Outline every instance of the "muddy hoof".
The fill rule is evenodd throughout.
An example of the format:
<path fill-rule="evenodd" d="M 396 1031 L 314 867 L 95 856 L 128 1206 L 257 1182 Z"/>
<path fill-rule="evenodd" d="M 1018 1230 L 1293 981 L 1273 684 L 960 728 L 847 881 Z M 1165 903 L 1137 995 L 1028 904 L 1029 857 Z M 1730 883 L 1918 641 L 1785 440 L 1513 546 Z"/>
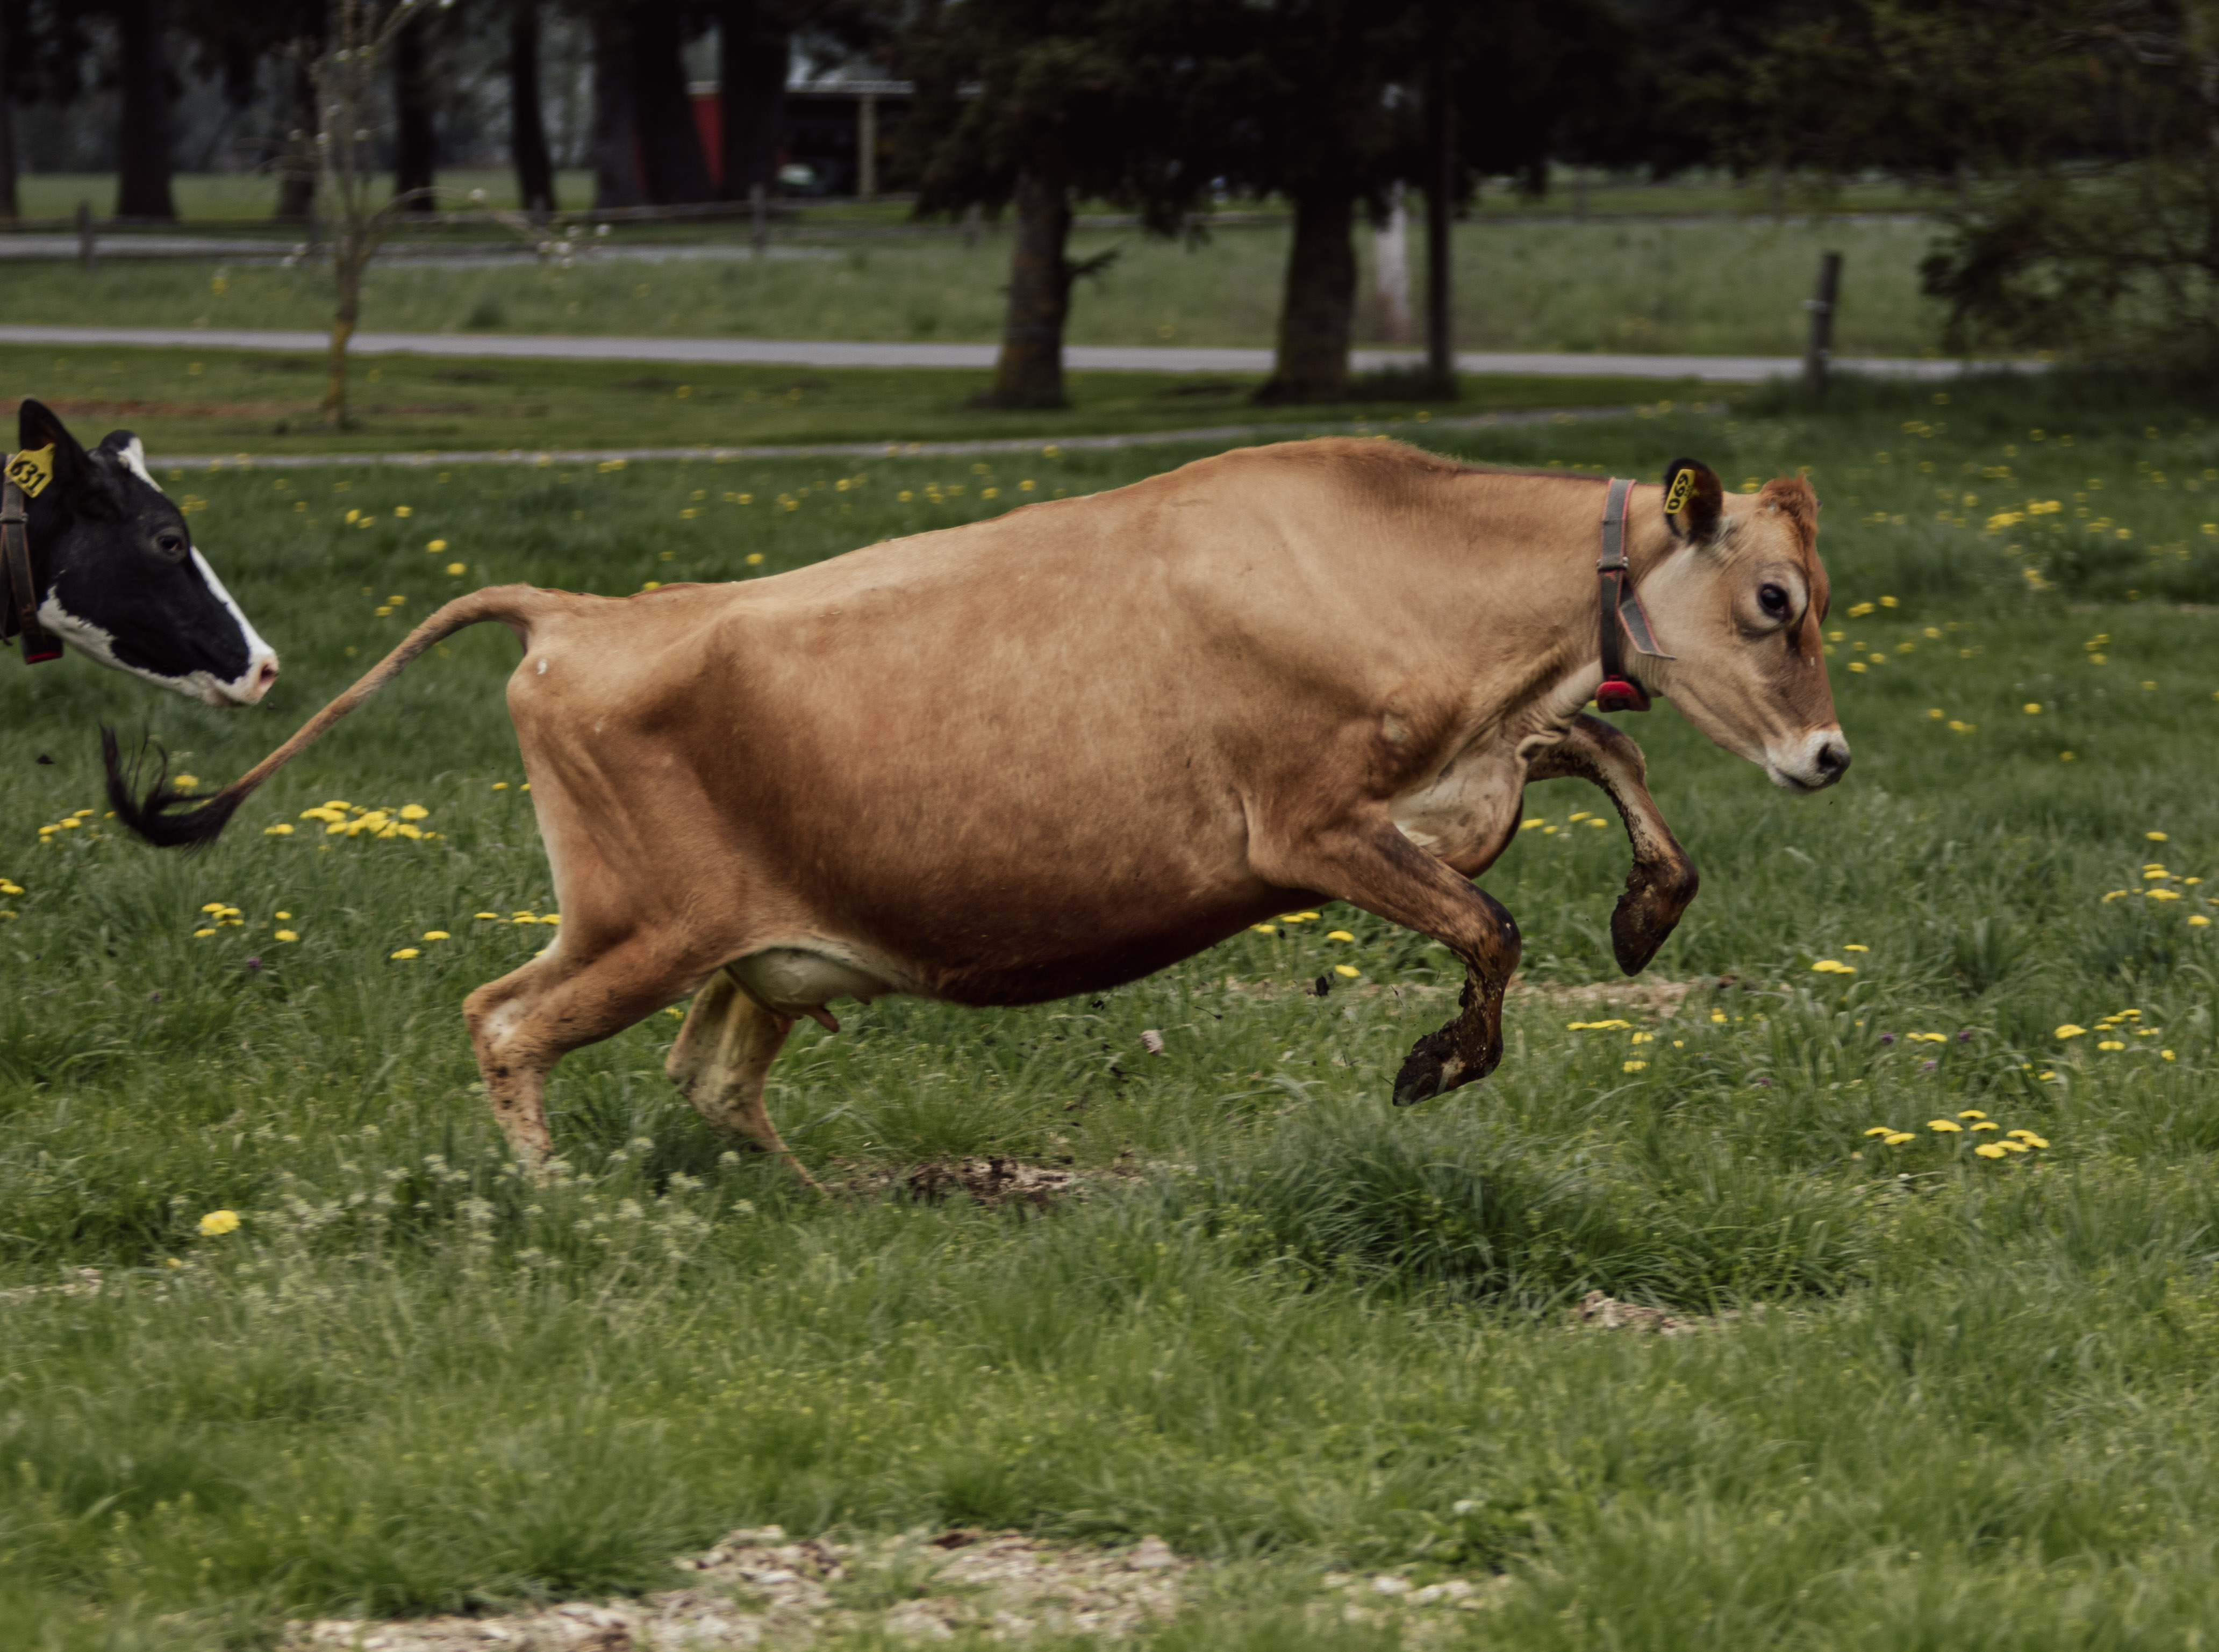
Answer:
<path fill-rule="evenodd" d="M 1444 1033 L 1438 1032 L 1425 1036 L 1414 1046 L 1395 1076 L 1392 1099 L 1396 1107 L 1407 1107 L 1433 1097 L 1454 1086 L 1453 1069 L 1460 1065 L 1451 1053 L 1450 1042 Z"/>

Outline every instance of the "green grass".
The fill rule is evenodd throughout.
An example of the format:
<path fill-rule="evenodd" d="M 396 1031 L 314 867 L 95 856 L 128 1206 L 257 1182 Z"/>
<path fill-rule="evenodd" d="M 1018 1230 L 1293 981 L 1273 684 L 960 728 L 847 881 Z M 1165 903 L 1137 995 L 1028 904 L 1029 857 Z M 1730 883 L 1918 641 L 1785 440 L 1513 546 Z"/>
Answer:
<path fill-rule="evenodd" d="M 114 425 L 134 429 L 154 454 L 205 455 L 711 446 L 1019 438 L 1277 424 L 1296 434 L 1326 421 L 1374 420 L 1384 428 L 1417 427 L 1434 418 L 1501 410 L 1625 405 L 1708 394 L 1696 381 L 1470 376 L 1455 401 L 1358 400 L 1327 407 L 1256 407 L 1248 400 L 1263 376 L 1074 371 L 1068 378 L 1073 407 L 1059 414 L 980 410 L 969 405 L 991 378 L 986 370 L 822 369 L 521 361 L 400 356 L 357 358 L 351 369 L 352 426 L 331 432 L 317 413 L 326 365 L 321 357 L 259 352 L 0 345 L 0 382 L 49 401 L 88 442 Z"/>
<path fill-rule="evenodd" d="M 894 1001 L 796 1037 L 771 1092 L 786 1139 L 816 1166 L 892 1171 L 935 1153 L 998 1152 L 1141 1172 L 1044 1216 L 875 1199 L 817 1207 L 707 1133 L 659 1077 L 668 1017 L 566 1060 L 550 1094 L 565 1179 L 531 1189 L 504 1171 L 458 1022 L 462 995 L 536 948 L 550 893 L 500 698 L 507 637 L 458 636 L 285 772 L 205 855 L 158 856 L 101 826 L 93 725 L 146 724 L 205 783 L 243 769 L 451 589 L 513 579 L 620 593 L 651 579 L 758 577 L 880 537 L 1145 475 L 1190 449 L 970 463 L 914 460 L 190 478 L 209 553 L 287 665 L 269 710 L 220 715 L 72 661 L 0 673 L 0 871 L 22 889 L 0 922 L 0 1275 L 17 1286 L 104 1269 L 107 1290 L 11 1300 L 0 1376 L 0 1600 L 21 1645 L 76 1649 L 258 1646 L 288 1614 L 408 1612 L 661 1585 L 662 1561 L 732 1526 L 1013 1525 L 1087 1542 L 1154 1531 L 1222 1568 L 1165 1647 L 1392 1646 L 1393 1625 L 1343 1623 L 1323 1574 L 1346 1567 L 1507 1580 L 1440 1636 L 1480 1648 L 2192 1646 L 2218 1609 L 2210 1535 L 2219 1512 L 2211 926 L 2191 926 L 2219 866 L 2206 775 L 2219 688 L 2206 608 L 2219 589 L 2218 435 L 2154 389 L 2064 382 L 1864 396 L 1818 418 L 1782 395 L 1721 415 L 1433 437 L 1458 453 L 1650 474 L 1685 450 L 1741 481 L 1808 464 L 1825 500 L 1838 698 L 1857 766 L 1837 790 L 1791 799 L 1660 710 L 1629 723 L 1706 885 L 1652 973 L 1695 985 L 1675 1013 L 1604 1006 L 1574 990 L 1611 978 L 1606 922 L 1625 853 L 1581 786 L 1535 787 L 1527 830 L 1486 881 L 1526 932 L 1527 978 L 1496 1077 L 1409 1112 L 1386 1103 L 1394 1065 L 1451 999 L 1439 951 L 1344 907 L 1094 998 L 989 1015 Z M 1563 1307 L 1592 1288 L 1728 1321 L 1673 1341 L 1564 1331 Z M 328 835 L 299 812 L 327 801 L 426 807 L 423 841 Z M 1997 1164 L 1926 1125 L 1968 1108 L 2051 1146 Z M 2068 531 L 2036 536 L 1988 519 L 2054 498 Z M 1296 988 L 1340 960 L 1364 979 L 1321 1001 Z M 239 907 L 242 922 L 197 938 L 208 902 Z M 196 1234 L 214 1208 L 245 1213 L 235 1234 Z"/>
<path fill-rule="evenodd" d="M 1799 354 L 1808 334 L 1807 298 L 1822 249 L 1845 254 L 1837 347 L 1845 356 L 1917 356 L 1938 346 L 1941 310 L 1918 293 L 1917 266 L 1934 233 L 1930 224 L 1879 220 L 1831 224 L 1721 218 L 1707 223 L 1521 222 L 1507 212 L 1458 226 L 1455 241 L 1458 345 L 1472 350 Z M 622 227 L 577 268 L 378 264 L 366 280 L 363 326 L 401 331 L 732 336 L 903 341 L 993 341 L 1001 336 L 1008 238 L 987 235 L 975 249 L 946 237 L 859 245 L 809 244 L 805 227 L 783 249 L 823 256 L 643 263 L 621 256 L 626 245 L 663 234 Z M 1072 238 L 1074 258 L 1120 249 L 1116 266 L 1075 293 L 1067 336 L 1073 344 L 1268 346 L 1274 343 L 1290 232 L 1283 227 L 1224 228 L 1195 248 L 1126 232 L 1083 231 Z M 109 259 L 89 278 L 70 263 L 0 266 L 0 294 L 9 321 L 74 324 L 96 313 L 105 325 L 309 327 L 329 324 L 329 276 L 313 268 Z M 1367 230 L 1359 235 L 1358 342 L 1383 341 Z M 1421 287 L 1422 239 L 1414 230 L 1408 252 Z M 744 229 L 700 233 L 737 241 Z"/>
<path fill-rule="evenodd" d="M 1771 211 L 1775 198 L 1761 180 L 1741 183 L 1698 172 L 1657 183 L 1598 173 L 1591 180 L 1587 205 L 1593 214 L 1676 214 L 1744 216 Z M 233 223 L 246 227 L 267 220 L 275 209 L 278 187 L 275 174 L 179 173 L 172 183 L 178 215 L 193 225 Z M 1904 212 L 1932 210 L 1947 197 L 1892 180 L 1857 181 L 1835 186 L 1799 177 L 1790 181 L 1783 197 L 1792 211 Z M 17 179 L 21 212 L 29 219 L 60 218 L 73 214 L 79 201 L 90 201 L 99 215 L 112 212 L 117 183 L 113 174 L 26 173 Z M 788 198 L 777 206 L 810 223 L 886 224 L 907 221 L 911 209 L 906 201 L 814 202 Z M 1526 214 L 1569 212 L 1576 208 L 1575 178 L 1568 169 L 1558 169 L 1551 194 L 1532 198 L 1498 182 L 1484 190 L 1484 210 Z M 482 189 L 490 207 L 515 208 L 519 204 L 512 168 L 442 168 L 437 181 L 461 195 Z M 570 211 L 589 207 L 594 188 L 590 171 L 563 171 L 556 176 L 557 201 Z M 1226 203 L 1230 211 L 1284 210 L 1281 202 L 1239 200 Z M 1086 202 L 1081 213 L 1110 212 L 1103 202 Z"/>

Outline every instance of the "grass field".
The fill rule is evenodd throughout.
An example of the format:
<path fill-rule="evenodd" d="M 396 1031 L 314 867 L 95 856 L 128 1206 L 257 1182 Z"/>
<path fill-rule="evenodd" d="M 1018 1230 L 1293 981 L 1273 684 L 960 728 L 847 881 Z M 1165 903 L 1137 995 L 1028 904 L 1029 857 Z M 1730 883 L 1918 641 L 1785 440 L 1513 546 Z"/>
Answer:
<path fill-rule="evenodd" d="M 1606 922 L 1625 854 L 1589 790 L 1554 782 L 1528 793 L 1529 829 L 1486 881 L 1527 936 L 1504 1067 L 1489 1082 L 1402 1113 L 1386 1104 L 1394 1065 L 1451 997 L 1434 948 L 1340 906 L 1099 997 L 991 1015 L 894 1001 L 796 1037 L 771 1090 L 786 1139 L 820 1170 L 861 1183 L 960 1153 L 1072 1161 L 1096 1191 L 1041 1214 L 871 1196 L 820 1207 L 707 1133 L 660 1078 L 665 1016 L 566 1061 L 550 1094 L 565 1177 L 530 1188 L 503 1168 L 457 1013 L 463 994 L 540 946 L 550 896 L 500 700 L 507 637 L 458 636 L 273 782 L 205 855 L 158 856 L 103 824 L 94 725 L 145 724 L 205 786 L 243 769 L 450 592 L 500 580 L 624 593 L 654 579 L 765 577 L 864 542 L 1138 477 L 1192 450 L 948 460 L 186 477 L 200 541 L 287 664 L 268 709 L 219 715 L 86 665 L 0 669 L 0 1115 L 2 1282 L 0 1612 L 18 1645 L 71 1649 L 265 1646 L 289 1615 L 396 1613 L 657 1587 L 667 1558 L 743 1523 L 879 1532 L 963 1523 L 1113 1543 L 1153 1532 L 1209 1563 L 1165 1648 L 2194 1647 L 2219 1613 L 2214 1062 L 2210 752 L 2219 720 L 2219 432 L 2155 391 L 2064 379 L 1933 395 L 1873 390 L 1819 419 L 1784 399 L 1695 416 L 1430 438 L 1469 456 L 1652 474 L 1683 450 L 1743 481 L 1808 465 L 1825 500 L 1837 688 L 1857 766 L 1838 789 L 1791 799 L 1660 710 L 1632 724 L 1705 890 L 1650 973 L 1686 992 L 1611 1001 Z M 1478 1582 L 1480 1610 L 1344 1609 L 1350 1569 Z M 1674 1339 L 1564 1328 L 1564 1307 L 1594 1288 L 1706 1322 Z M 421 804 L 420 838 L 327 831 L 301 811 L 339 800 L 339 814 Z M 1932 1121 L 2028 1132 L 2047 1145 L 1992 1160 Z M 906 1583 L 856 1595 L 858 1647 Z M 1322 1000 L 1299 988 L 1335 962 L 1360 977 Z"/>
<path fill-rule="evenodd" d="M 1148 432 L 1265 423 L 1301 433 L 1309 425 L 1371 419 L 1390 429 L 1430 423 L 1435 409 L 1406 400 L 1358 400 L 1327 407 L 1254 407 L 1248 400 L 1262 376 L 1074 372 L 1067 376 L 1072 407 L 1058 414 L 984 410 L 968 405 L 991 382 L 987 370 L 816 369 L 522 361 L 401 356 L 358 358 L 351 370 L 351 427 L 328 431 L 318 413 L 326 364 L 322 357 L 258 352 L 0 346 L 0 384 L 47 401 L 90 441 L 113 426 L 134 429 L 154 454 L 207 455 L 711 446 L 991 438 Z M 1694 381 L 1468 376 L 1455 400 L 1439 402 L 1439 417 L 1500 410 L 1626 405 L 1713 394 Z"/>
<path fill-rule="evenodd" d="M 1837 346 L 1844 355 L 1918 356 L 1937 347 L 1941 313 L 1918 292 L 1917 266 L 1934 233 L 1930 223 L 1886 220 L 1824 223 L 1727 219 L 1680 223 L 1526 222 L 1510 212 L 1459 225 L 1455 236 L 1457 343 L 1467 350 L 1799 354 L 1807 335 L 1806 299 L 1822 249 L 1846 257 Z M 998 339 L 1009 251 L 1006 236 L 986 236 L 975 249 L 949 238 L 842 245 L 782 240 L 780 258 L 643 261 L 624 252 L 651 233 L 623 227 L 575 269 L 385 263 L 366 280 L 363 326 L 374 329 L 923 340 Z M 1116 265 L 1075 292 L 1067 336 L 1073 344 L 1270 346 L 1275 338 L 1289 233 L 1282 227 L 1224 228 L 1195 248 L 1126 232 L 1083 231 L 1072 239 L 1075 258 L 1119 249 Z M 0 307 L 12 323 L 75 323 L 96 314 L 107 325 L 301 327 L 329 324 L 329 276 L 311 267 L 109 259 L 89 278 L 71 264 L 0 265 Z M 1359 341 L 1383 341 L 1368 232 L 1360 234 Z M 1408 245 L 1414 281 L 1422 273 L 1422 245 L 1414 231 Z M 717 232 L 736 244 L 744 231 Z"/>
<path fill-rule="evenodd" d="M 1729 178 L 1698 173 L 1657 183 L 1597 174 L 1591 181 L 1587 203 L 1591 213 L 1751 214 L 1772 210 L 1775 197 L 1761 182 L 1735 186 Z M 266 222 L 276 208 L 278 184 L 274 174 L 179 173 L 173 181 L 173 197 L 180 218 L 195 224 L 230 223 L 246 227 Z M 1828 184 L 1812 178 L 1792 179 L 1784 197 L 1793 210 L 1892 212 L 1933 210 L 1944 197 L 1886 179 Z M 113 174 L 25 173 L 17 179 L 21 212 L 28 219 L 66 218 L 84 200 L 103 216 L 113 209 L 117 183 Z M 813 202 L 795 197 L 778 203 L 783 211 L 798 212 L 808 221 L 886 224 L 907 220 L 911 207 L 904 201 Z M 1497 180 L 1482 190 L 1482 210 L 1532 214 L 1573 211 L 1577 201 L 1572 173 L 1560 170 L 1551 193 L 1531 199 Z M 481 190 L 489 206 L 513 209 L 519 205 L 513 170 L 504 168 L 450 168 L 438 173 L 438 184 L 463 196 Z M 588 208 L 594 192 L 592 172 L 565 169 L 556 176 L 557 203 L 574 213 Z M 1240 201 L 1227 203 L 1233 209 L 1269 208 L 1274 203 Z M 1081 211 L 1110 211 L 1103 203 L 1090 202 Z M 390 189 L 389 181 L 382 181 L 372 192 Z"/>

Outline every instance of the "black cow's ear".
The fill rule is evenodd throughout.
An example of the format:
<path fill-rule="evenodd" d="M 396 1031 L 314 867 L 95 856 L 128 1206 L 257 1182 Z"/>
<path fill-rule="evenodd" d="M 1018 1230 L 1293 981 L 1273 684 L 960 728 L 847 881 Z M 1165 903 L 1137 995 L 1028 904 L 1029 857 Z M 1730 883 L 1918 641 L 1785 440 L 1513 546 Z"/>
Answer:
<path fill-rule="evenodd" d="M 35 451 L 51 445 L 53 449 L 53 474 L 58 479 L 72 480 L 82 473 L 88 462 L 84 451 L 52 409 L 34 399 L 26 397 L 20 404 L 18 450 Z"/>
<path fill-rule="evenodd" d="M 1674 460 L 1664 470 L 1665 510 L 1669 525 L 1682 540 L 1707 544 L 1716 535 L 1722 517 L 1724 496 L 1723 482 L 1714 471 L 1699 461 L 1684 457 Z"/>

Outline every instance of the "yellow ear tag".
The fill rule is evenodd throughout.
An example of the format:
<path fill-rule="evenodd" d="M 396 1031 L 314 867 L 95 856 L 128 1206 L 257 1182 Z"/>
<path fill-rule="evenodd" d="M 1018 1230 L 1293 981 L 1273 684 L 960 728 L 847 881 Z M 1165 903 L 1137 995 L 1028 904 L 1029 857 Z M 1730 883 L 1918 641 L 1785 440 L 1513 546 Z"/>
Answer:
<path fill-rule="evenodd" d="M 1664 504 L 1664 512 L 1668 516 L 1675 514 L 1684 507 L 1695 486 L 1695 473 L 1691 469 L 1682 469 L 1675 474 Z"/>
<path fill-rule="evenodd" d="M 9 458 L 4 469 L 6 477 L 18 485 L 28 497 L 36 497 L 52 481 L 54 459 L 54 446 L 50 444 L 41 449 L 20 451 Z"/>

